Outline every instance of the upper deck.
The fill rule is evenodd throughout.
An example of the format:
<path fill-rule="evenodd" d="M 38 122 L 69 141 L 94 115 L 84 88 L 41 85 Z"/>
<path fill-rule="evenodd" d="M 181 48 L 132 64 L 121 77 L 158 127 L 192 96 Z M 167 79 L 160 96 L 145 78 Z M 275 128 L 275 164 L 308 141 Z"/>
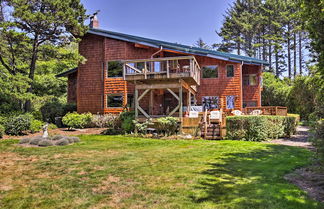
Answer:
<path fill-rule="evenodd" d="M 146 83 L 150 83 L 159 80 L 168 80 L 168 81 L 181 79 L 190 85 L 200 85 L 200 67 L 194 56 L 180 56 L 178 57 L 173 57 L 155 58 L 147 59 L 129 60 L 125 60 L 124 63 L 123 72 L 124 80 L 129 81 L 141 81 Z"/>

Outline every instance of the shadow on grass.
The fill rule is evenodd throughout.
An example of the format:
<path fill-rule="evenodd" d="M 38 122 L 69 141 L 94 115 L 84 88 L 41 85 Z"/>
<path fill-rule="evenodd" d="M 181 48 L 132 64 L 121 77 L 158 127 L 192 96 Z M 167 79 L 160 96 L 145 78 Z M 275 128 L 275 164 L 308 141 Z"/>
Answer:
<path fill-rule="evenodd" d="M 293 185 L 284 180 L 284 175 L 291 172 L 296 168 L 306 164 L 311 155 L 308 151 L 299 148 L 293 147 L 274 145 L 267 145 L 267 149 L 243 153 L 230 153 L 222 155 L 221 159 L 215 159 L 215 163 L 208 163 L 209 169 L 205 170 L 200 173 L 202 177 L 195 189 L 196 192 L 191 196 L 192 201 L 199 203 L 204 203 L 217 205 L 221 208 L 308 208 L 319 208 L 324 206 L 316 202 L 309 199 L 305 193 Z"/>

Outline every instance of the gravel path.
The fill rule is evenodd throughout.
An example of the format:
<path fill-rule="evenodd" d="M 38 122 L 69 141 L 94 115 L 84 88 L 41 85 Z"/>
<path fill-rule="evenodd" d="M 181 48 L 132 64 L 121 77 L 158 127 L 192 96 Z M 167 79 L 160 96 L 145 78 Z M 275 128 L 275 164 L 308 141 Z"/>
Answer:
<path fill-rule="evenodd" d="M 313 147 L 309 141 L 308 137 L 309 139 L 310 131 L 309 133 L 310 128 L 308 127 L 302 126 L 298 126 L 297 129 L 297 133 L 290 138 L 285 138 L 281 139 L 273 140 L 269 142 L 268 143 L 285 145 L 290 146 L 302 147 L 310 149 L 313 149 Z"/>

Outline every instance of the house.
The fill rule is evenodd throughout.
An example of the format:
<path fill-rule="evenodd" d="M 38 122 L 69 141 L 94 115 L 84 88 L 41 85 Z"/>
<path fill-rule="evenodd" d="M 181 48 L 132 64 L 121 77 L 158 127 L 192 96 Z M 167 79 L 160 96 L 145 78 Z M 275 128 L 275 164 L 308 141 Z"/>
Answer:
<path fill-rule="evenodd" d="M 262 69 L 268 62 L 254 58 L 178 44 L 100 29 L 96 16 L 92 20 L 90 29 L 79 44 L 79 53 L 86 58 L 86 62 L 73 69 L 57 75 L 59 77 L 68 76 L 68 102 L 76 102 L 78 112 L 105 113 L 117 113 L 122 111 L 126 108 L 135 109 L 136 117 L 158 117 L 164 115 L 170 115 L 183 117 L 189 109 L 196 109 L 200 111 L 216 109 L 223 109 L 224 111 L 241 110 L 245 107 L 261 106 L 262 76 Z"/>

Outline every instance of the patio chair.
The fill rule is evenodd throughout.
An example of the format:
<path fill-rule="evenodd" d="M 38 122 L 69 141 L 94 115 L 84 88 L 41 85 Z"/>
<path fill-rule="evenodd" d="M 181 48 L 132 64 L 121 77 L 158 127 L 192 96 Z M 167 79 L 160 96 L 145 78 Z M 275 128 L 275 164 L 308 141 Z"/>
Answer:
<path fill-rule="evenodd" d="M 260 110 L 254 110 L 249 114 L 252 115 L 261 115 L 262 113 L 262 111 Z"/>
<path fill-rule="evenodd" d="M 232 110 L 234 111 L 230 112 L 236 116 L 240 116 L 244 114 L 239 110 Z"/>

